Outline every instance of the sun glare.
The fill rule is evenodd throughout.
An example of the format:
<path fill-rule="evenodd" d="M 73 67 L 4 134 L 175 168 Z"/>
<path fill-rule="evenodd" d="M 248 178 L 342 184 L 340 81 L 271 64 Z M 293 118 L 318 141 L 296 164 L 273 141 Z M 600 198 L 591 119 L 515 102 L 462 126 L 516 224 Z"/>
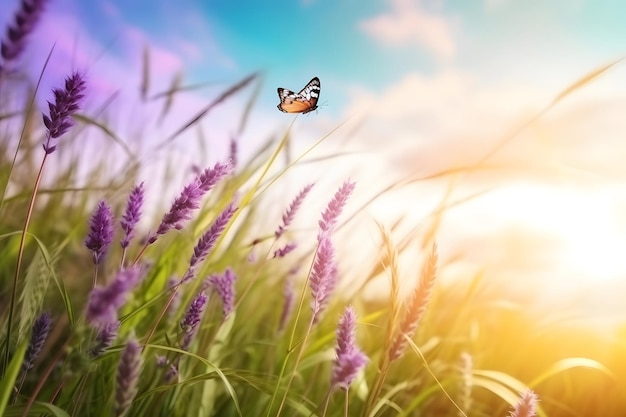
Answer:
<path fill-rule="evenodd" d="M 524 225 L 558 239 L 563 244 L 555 260 L 555 266 L 566 272 L 575 272 L 576 280 L 596 282 L 623 278 L 626 274 L 626 266 L 621 258 L 626 244 L 623 221 L 619 215 L 619 196 L 613 188 L 558 187 L 529 184 L 516 186 L 507 191 L 501 202 L 501 208 L 507 215 L 515 218 Z"/>

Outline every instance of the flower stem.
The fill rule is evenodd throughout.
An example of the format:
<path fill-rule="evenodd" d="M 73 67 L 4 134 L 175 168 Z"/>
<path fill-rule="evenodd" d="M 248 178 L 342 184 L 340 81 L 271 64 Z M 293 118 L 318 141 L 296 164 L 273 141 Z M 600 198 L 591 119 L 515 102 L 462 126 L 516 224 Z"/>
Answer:
<path fill-rule="evenodd" d="M 10 344 L 13 316 L 17 295 L 17 286 L 20 273 L 25 245 L 25 240 L 33 210 L 35 201 L 42 177 L 45 164 L 48 154 L 45 153 L 39 170 L 30 200 L 24 225 L 22 229 L 16 265 L 11 294 L 7 328 L 4 361 L 4 370 L 8 366 L 10 355 Z"/>

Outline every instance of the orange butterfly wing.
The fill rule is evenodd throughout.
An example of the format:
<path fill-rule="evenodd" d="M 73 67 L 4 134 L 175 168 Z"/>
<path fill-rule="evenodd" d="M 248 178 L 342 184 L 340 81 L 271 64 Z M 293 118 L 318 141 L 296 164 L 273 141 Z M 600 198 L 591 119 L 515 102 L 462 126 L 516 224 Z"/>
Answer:
<path fill-rule="evenodd" d="M 317 109 L 317 104 L 321 87 L 319 78 L 315 77 L 297 94 L 290 90 L 282 88 L 277 88 L 278 95 L 281 102 L 277 107 L 280 110 L 287 113 L 301 113 L 305 114 L 314 110 Z"/>

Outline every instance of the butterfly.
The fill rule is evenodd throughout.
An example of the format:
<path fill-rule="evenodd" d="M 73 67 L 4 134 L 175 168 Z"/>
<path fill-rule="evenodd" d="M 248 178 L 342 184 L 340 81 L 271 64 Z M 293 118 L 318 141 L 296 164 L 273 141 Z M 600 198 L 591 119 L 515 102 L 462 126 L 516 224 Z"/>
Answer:
<path fill-rule="evenodd" d="M 319 78 L 315 77 L 298 93 L 296 93 L 288 89 L 282 88 L 278 88 L 277 90 L 280 101 L 280 104 L 276 107 L 283 112 L 290 113 L 301 113 L 305 114 L 317 109 L 317 104 L 319 97 L 321 87 Z"/>

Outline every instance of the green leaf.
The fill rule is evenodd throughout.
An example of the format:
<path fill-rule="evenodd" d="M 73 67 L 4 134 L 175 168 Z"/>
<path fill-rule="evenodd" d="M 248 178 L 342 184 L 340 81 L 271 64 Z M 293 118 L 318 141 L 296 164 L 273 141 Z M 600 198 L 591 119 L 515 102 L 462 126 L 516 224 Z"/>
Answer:
<path fill-rule="evenodd" d="M 14 386 L 22 365 L 23 359 L 28 343 L 24 342 L 18 347 L 13 356 L 0 383 L 0 415 L 5 415 L 5 411 Z"/>

